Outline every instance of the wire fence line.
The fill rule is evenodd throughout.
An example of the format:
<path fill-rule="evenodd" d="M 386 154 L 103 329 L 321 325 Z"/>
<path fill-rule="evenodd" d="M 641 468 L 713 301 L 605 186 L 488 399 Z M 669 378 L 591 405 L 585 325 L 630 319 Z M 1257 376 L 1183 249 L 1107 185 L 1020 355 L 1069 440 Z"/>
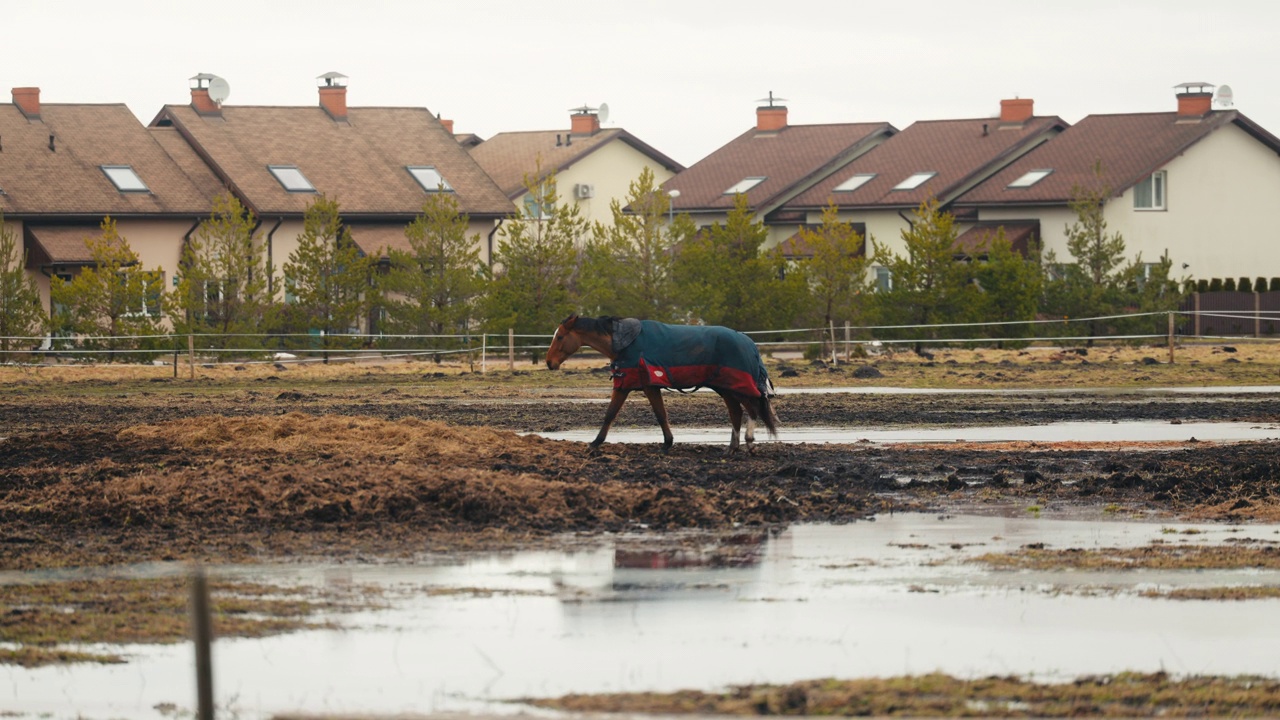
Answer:
<path fill-rule="evenodd" d="M 0 360 L 27 365 L 51 365 L 78 362 L 113 362 L 121 359 L 176 366 L 183 361 L 190 365 L 229 362 L 240 364 L 303 363 L 407 359 L 462 359 L 483 371 L 490 365 L 509 364 L 545 353 L 553 333 L 503 333 L 392 334 L 326 333 L 210 333 L 57 337 L 45 336 L 0 336 L 0 342 L 10 349 L 0 352 Z M 744 331 L 766 352 L 796 351 L 847 357 L 873 347 L 897 345 L 957 346 L 1060 343 L 1124 342 L 1167 340 L 1171 351 L 1176 341 L 1239 341 L 1243 339 L 1277 340 L 1277 335 L 1257 333 L 1194 333 L 1186 318 L 1193 317 L 1251 321 L 1280 319 L 1280 312 L 1253 313 L 1171 311 L 1085 317 L 918 325 L 836 325 Z M 957 330 L 1018 327 L 1030 329 L 1063 328 L 1077 332 L 1025 334 L 957 334 Z M 1108 323 L 1130 326 L 1148 324 L 1149 332 L 1080 333 L 1081 325 L 1095 326 Z"/>

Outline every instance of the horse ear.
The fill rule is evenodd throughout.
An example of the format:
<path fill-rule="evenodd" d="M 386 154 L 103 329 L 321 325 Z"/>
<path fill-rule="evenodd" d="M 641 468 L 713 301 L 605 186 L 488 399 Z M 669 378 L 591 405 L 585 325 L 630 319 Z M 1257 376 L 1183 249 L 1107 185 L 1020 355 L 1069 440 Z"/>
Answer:
<path fill-rule="evenodd" d="M 578 316 L 576 313 L 572 313 L 561 323 L 568 329 L 572 328 L 578 317 Z"/>

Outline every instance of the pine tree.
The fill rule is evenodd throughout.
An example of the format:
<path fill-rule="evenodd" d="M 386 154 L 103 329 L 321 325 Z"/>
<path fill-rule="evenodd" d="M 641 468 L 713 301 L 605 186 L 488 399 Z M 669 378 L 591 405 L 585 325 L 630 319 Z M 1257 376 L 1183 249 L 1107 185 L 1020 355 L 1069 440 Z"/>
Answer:
<path fill-rule="evenodd" d="M 869 260 L 864 252 L 865 240 L 850 223 L 839 221 L 839 208 L 832 201 L 823 211 L 819 227 L 815 231 L 803 226 L 799 233 L 799 242 L 811 252 L 812 256 L 800 264 L 808 286 L 812 319 L 825 329 L 837 321 L 852 321 L 859 325 L 865 322 L 869 309 L 864 301 L 870 296 L 871 285 L 868 280 Z"/>
<path fill-rule="evenodd" d="M 523 213 L 516 213 L 503 224 L 484 303 L 486 326 L 490 332 L 504 332 L 510 327 L 518 334 L 548 333 L 570 312 L 576 309 L 578 256 L 580 247 L 588 230 L 588 224 L 575 203 L 560 203 L 554 171 L 543 178 L 540 165 L 534 174 L 525 176 L 526 195 Z"/>
<path fill-rule="evenodd" d="M 41 298 L 34 278 L 26 273 L 26 255 L 16 233 L 5 221 L 4 214 L 0 210 L 0 361 L 23 358 L 19 356 L 11 358 L 10 350 L 38 346 L 40 341 L 31 339 L 43 333 L 47 324 L 47 318 L 41 306 Z"/>
<path fill-rule="evenodd" d="M 986 258 L 975 263 L 974 271 L 982 297 L 976 315 L 991 321 L 1034 321 L 1042 299 L 1044 274 L 1039 261 L 1038 248 L 1031 246 L 1026 257 L 1014 250 L 1001 226 L 991 240 L 979 248 L 979 253 L 985 252 Z M 1031 333 L 1032 325 L 995 325 L 990 332 L 995 337 L 1024 337 Z"/>
<path fill-rule="evenodd" d="M 387 294 L 388 330 L 400 334 L 460 334 L 469 332 L 477 312 L 477 301 L 482 289 L 479 236 L 467 234 L 469 218 L 460 212 L 460 206 L 453 193 L 430 193 L 423 205 L 421 214 L 406 228 L 405 234 L 411 248 L 409 252 L 396 250 L 390 253 L 389 273 L 380 281 Z"/>
<path fill-rule="evenodd" d="M 224 337 L 208 339 L 208 343 L 220 347 L 253 347 L 261 345 L 244 335 L 261 333 L 265 329 L 264 318 L 273 302 L 268 293 L 269 273 L 264 246 L 253 239 L 254 218 L 235 197 L 225 193 L 217 196 L 210 216 L 202 221 L 183 248 L 177 286 L 171 294 L 170 309 L 175 331 L 180 334 L 218 334 Z"/>
<path fill-rule="evenodd" d="M 304 219 L 304 228 L 296 248 L 290 255 L 284 266 L 287 294 L 291 295 L 285 314 L 293 330 L 318 332 L 322 335 L 321 347 L 354 347 L 359 341 L 331 337 L 358 331 L 361 319 L 369 301 L 371 262 L 362 255 L 352 239 L 348 228 L 342 223 L 339 202 L 320 196 L 306 208 Z"/>
<path fill-rule="evenodd" d="M 597 225 L 585 246 L 579 284 L 584 313 L 594 315 L 615 315 L 667 321 L 674 319 L 676 314 L 672 276 L 673 219 L 670 213 L 670 197 L 658 187 L 652 170 L 646 166 L 639 177 L 631 182 L 625 204 L 615 199 L 611 204 L 612 226 Z"/>
<path fill-rule="evenodd" d="M 101 236 L 85 238 L 93 262 L 69 281 L 54 277 L 51 286 L 52 303 L 61 309 L 53 324 L 61 332 L 85 336 L 82 340 L 83 347 L 113 351 L 155 347 L 158 341 L 152 339 L 161 334 L 161 300 L 163 296 L 163 274 L 162 269 L 144 270 L 125 237 L 119 234 L 114 218 L 106 217 L 101 224 Z M 108 353 L 107 360 L 114 360 L 114 354 Z"/>

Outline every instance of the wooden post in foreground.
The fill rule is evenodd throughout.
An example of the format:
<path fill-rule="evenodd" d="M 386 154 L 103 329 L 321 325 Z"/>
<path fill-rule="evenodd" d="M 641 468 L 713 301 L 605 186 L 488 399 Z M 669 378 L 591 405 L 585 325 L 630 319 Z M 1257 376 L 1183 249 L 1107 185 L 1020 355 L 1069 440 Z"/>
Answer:
<path fill-rule="evenodd" d="M 508 328 L 508 358 L 509 370 L 514 371 L 515 358 L 514 341 L 514 328 Z"/>
<path fill-rule="evenodd" d="M 211 646 L 212 634 L 208 587 L 206 577 L 202 566 L 196 566 L 191 576 L 191 622 L 195 652 L 197 689 L 197 719 L 202 720 L 213 720 L 214 712 L 211 655 Z"/>
<path fill-rule="evenodd" d="M 844 322 L 845 358 L 846 362 L 851 361 L 851 333 L 850 324 L 847 320 Z"/>
<path fill-rule="evenodd" d="M 1168 339 L 1169 363 L 1173 364 L 1175 360 L 1174 354 L 1175 350 L 1175 324 L 1174 313 L 1171 311 L 1167 313 L 1168 321 Z"/>
<path fill-rule="evenodd" d="M 829 331 L 832 345 L 831 354 L 832 365 L 834 366 L 838 365 L 837 350 L 837 340 L 834 329 L 834 324 L 832 320 L 829 320 Z"/>
<path fill-rule="evenodd" d="M 193 381 L 195 377 L 194 341 L 194 336 L 190 333 L 188 336 L 188 355 L 190 378 Z"/>
<path fill-rule="evenodd" d="M 487 334 L 482 333 L 481 337 L 482 341 L 481 354 L 481 374 L 485 374 L 487 371 Z"/>

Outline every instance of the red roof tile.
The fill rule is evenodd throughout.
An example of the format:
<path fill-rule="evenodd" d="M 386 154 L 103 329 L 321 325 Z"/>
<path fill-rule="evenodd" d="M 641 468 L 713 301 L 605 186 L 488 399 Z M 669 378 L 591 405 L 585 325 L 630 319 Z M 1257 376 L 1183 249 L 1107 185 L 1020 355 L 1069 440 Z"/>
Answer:
<path fill-rule="evenodd" d="M 1037 148 L 957 199 L 956 205 L 985 205 L 1056 204 L 1069 202 L 1075 187 L 1093 188 L 1101 184 L 1117 194 L 1129 188 L 1214 131 L 1233 121 L 1249 123 L 1245 130 L 1261 132 L 1275 142 L 1275 138 L 1232 111 L 1213 113 L 1200 121 L 1180 121 L 1175 113 L 1089 115 L 1051 141 Z M 1050 174 L 1028 188 L 1008 188 L 1009 184 L 1032 170 L 1052 170 Z M 1101 181 L 1094 172 L 1099 166 L 1102 174 Z"/>
<path fill-rule="evenodd" d="M 1000 227 L 1004 228 L 1006 238 L 1011 243 L 1013 250 L 1025 257 L 1032 242 L 1037 241 L 1040 236 L 1040 220 L 1007 220 L 1005 221 L 991 221 L 980 223 L 960 234 L 954 245 L 956 250 L 966 255 L 983 254 L 997 235 Z"/>
<path fill-rule="evenodd" d="M 412 247 L 405 233 L 406 224 L 381 224 L 371 225 L 357 224 L 347 226 L 351 234 L 352 239 L 364 254 L 371 257 L 380 257 L 388 254 L 387 250 L 396 250 L 413 253 Z"/>
<path fill-rule="evenodd" d="M 569 131 L 533 131 L 500 133 L 470 148 L 471 155 L 499 186 L 508 198 L 514 199 L 525 194 L 524 175 L 534 173 L 540 159 L 543 173 L 561 172 L 614 140 L 624 142 L 670 171 L 678 172 L 684 169 L 682 165 L 643 142 L 625 130 L 618 128 L 601 130 L 591 135 L 571 135 Z"/>
<path fill-rule="evenodd" d="M 847 123 L 849 124 L 793 125 L 778 131 L 762 131 L 752 128 L 664 184 L 663 188 L 681 192 L 674 204 L 677 212 L 724 211 L 733 207 L 734 197 L 724 192 L 749 176 L 766 178 L 745 193 L 753 208 L 766 210 L 833 172 L 896 131 L 889 123 Z"/>
<path fill-rule="evenodd" d="M 186 137 L 226 183 L 232 186 L 255 213 L 301 215 L 315 196 L 312 192 L 288 192 L 267 169 L 269 165 L 296 166 L 318 191 L 339 202 L 344 215 L 411 216 L 419 212 L 426 194 L 406 166 L 435 166 L 453 189 L 464 213 L 474 217 L 499 217 L 511 214 L 515 209 L 493 182 L 426 108 L 349 108 L 346 122 L 334 121 L 322 107 L 222 106 L 221 116 L 200 116 L 190 106 L 168 105 L 151 125 L 156 126 L 169 122 Z"/>
<path fill-rule="evenodd" d="M 946 203 L 957 192 L 966 188 L 977 179 L 1017 157 L 1018 153 L 1047 139 L 1067 125 L 1058 117 L 1034 117 L 1020 125 L 1002 125 L 994 118 L 916 122 L 786 204 L 786 208 L 821 208 L 833 200 L 841 207 L 916 207 L 932 197 Z M 937 173 L 914 189 L 894 190 L 895 186 L 914 174 L 923 172 Z M 857 174 L 875 176 L 851 192 L 836 192 L 835 188 Z"/>
<path fill-rule="evenodd" d="M 101 238 L 101 226 L 41 226 L 28 224 L 25 229 L 31 241 L 32 252 L 28 265 L 61 264 L 84 264 L 93 262 L 92 254 L 85 242 L 90 238 Z"/>
<path fill-rule="evenodd" d="M 81 105 L 43 103 L 39 121 L 29 121 L 13 104 L 0 104 L 0 190 L 0 210 L 11 216 L 81 216 L 100 220 L 105 215 L 201 215 L 210 211 L 211 197 L 204 186 L 177 164 L 125 105 Z M 129 165 L 150 192 L 120 192 L 102 170 L 103 165 Z"/>

